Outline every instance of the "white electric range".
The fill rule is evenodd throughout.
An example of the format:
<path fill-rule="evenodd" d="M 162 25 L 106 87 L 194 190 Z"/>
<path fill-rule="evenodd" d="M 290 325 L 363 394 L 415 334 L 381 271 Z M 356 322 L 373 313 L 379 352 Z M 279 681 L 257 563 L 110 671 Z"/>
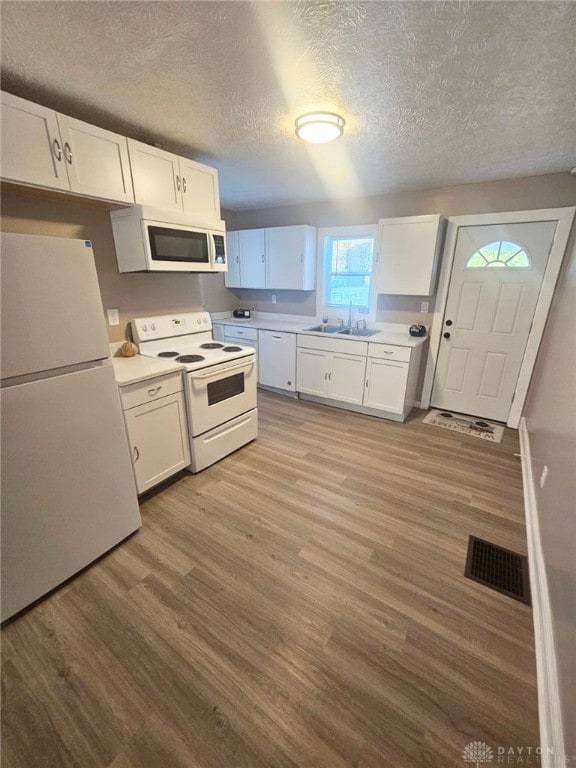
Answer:
<path fill-rule="evenodd" d="M 190 471 L 199 472 L 257 437 L 256 364 L 254 348 L 237 344 L 227 344 L 213 340 L 211 317 L 206 311 L 184 314 L 132 319 L 133 338 L 138 343 L 140 355 L 171 359 L 183 365 L 186 370 L 184 378 L 192 461 Z"/>

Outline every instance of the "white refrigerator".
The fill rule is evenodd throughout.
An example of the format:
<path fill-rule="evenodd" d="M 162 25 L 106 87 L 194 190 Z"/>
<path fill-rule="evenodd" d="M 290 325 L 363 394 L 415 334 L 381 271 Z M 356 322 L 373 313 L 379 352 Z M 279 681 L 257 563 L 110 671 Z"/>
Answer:
<path fill-rule="evenodd" d="M 1 621 L 6 620 L 78 572 L 140 527 L 141 523 L 134 478 L 117 385 L 113 373 L 91 241 L 2 233 L 0 257 L 1 344 L 0 348 L 1 548 Z"/>

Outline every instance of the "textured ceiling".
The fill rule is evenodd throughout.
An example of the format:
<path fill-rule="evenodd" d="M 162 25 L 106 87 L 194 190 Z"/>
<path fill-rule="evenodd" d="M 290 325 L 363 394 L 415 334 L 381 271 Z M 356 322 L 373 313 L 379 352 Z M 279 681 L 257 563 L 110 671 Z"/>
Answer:
<path fill-rule="evenodd" d="M 563 171 L 576 165 L 575 71 L 576 3 L 530 2 L 256 2 L 15 2 L 1 2 L 2 88 L 66 113 L 216 166 L 219 170 L 222 206 L 236 210 Z M 320 108 L 340 112 L 347 122 L 344 138 L 330 145 L 308 147 L 294 136 L 293 121 L 298 114 Z"/>

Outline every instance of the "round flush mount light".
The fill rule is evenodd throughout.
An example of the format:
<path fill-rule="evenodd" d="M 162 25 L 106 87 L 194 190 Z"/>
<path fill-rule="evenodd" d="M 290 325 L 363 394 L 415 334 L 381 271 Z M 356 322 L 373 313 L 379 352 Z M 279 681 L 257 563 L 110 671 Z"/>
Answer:
<path fill-rule="evenodd" d="M 327 143 L 336 139 L 342 136 L 345 124 L 345 119 L 335 113 L 327 112 L 313 112 L 299 116 L 295 121 L 295 131 L 297 136 L 303 140 L 310 143 L 319 144 Z"/>

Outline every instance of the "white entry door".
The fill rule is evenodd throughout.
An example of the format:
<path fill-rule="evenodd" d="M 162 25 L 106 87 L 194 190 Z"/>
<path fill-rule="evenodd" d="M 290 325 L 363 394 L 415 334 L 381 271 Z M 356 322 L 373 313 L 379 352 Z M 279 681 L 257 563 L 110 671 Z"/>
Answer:
<path fill-rule="evenodd" d="M 510 410 L 547 262 L 557 224 L 556 220 L 536 222 L 470 226 L 459 227 L 431 401 L 434 407 L 506 422 Z"/>

